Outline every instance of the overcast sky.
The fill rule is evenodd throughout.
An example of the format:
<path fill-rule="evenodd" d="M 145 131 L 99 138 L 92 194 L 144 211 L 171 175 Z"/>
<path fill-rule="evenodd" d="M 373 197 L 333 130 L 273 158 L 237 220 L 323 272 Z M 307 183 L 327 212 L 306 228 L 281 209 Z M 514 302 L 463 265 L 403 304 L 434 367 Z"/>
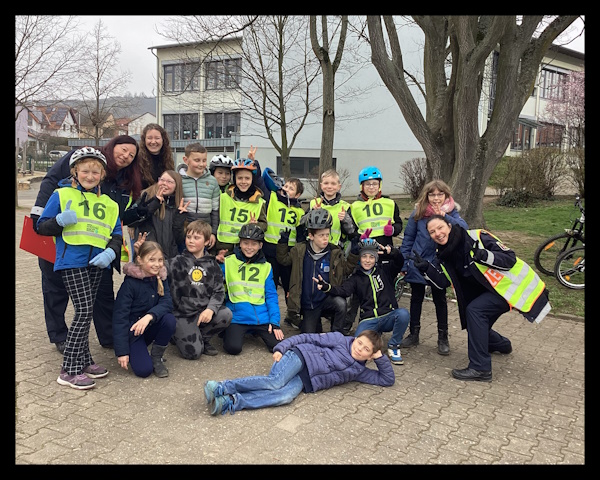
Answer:
<path fill-rule="evenodd" d="M 106 29 L 107 34 L 119 42 L 121 46 L 120 62 L 124 71 L 130 71 L 132 75 L 132 80 L 128 88 L 129 92 L 133 94 L 144 93 L 149 96 L 154 96 L 156 87 L 156 58 L 148 47 L 173 43 L 156 33 L 156 27 L 161 28 L 161 22 L 170 17 L 145 15 L 137 16 L 123 16 L 117 15 L 105 16 L 104 15 L 80 16 L 80 25 L 88 25 L 92 27 L 100 18 Z M 583 35 L 570 43 L 565 47 L 584 52 L 584 39 Z M 570 29 L 581 32 L 582 24 L 579 19 Z M 569 38 L 573 38 L 577 33 L 566 32 Z"/>

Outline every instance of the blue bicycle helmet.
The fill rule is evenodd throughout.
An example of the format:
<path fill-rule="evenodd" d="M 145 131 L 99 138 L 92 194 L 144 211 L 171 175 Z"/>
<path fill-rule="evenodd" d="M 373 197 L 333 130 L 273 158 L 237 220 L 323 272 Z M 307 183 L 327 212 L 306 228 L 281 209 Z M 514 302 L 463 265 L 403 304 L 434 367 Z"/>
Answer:
<path fill-rule="evenodd" d="M 364 168 L 360 171 L 358 176 L 359 184 L 362 184 L 365 180 L 376 179 L 382 181 L 382 175 L 380 171 L 377 167 L 373 166 L 369 166 Z"/>
<path fill-rule="evenodd" d="M 265 183 L 265 184 L 269 191 L 277 191 L 281 189 L 285 183 L 283 179 L 275 174 L 275 173 L 270 167 L 266 167 L 263 172 L 262 177 Z"/>
<path fill-rule="evenodd" d="M 250 159 L 245 158 L 245 159 L 241 158 L 239 159 L 235 159 L 231 168 L 233 174 L 234 170 L 245 169 L 251 171 L 255 176 L 257 172 L 257 167 L 254 161 Z"/>

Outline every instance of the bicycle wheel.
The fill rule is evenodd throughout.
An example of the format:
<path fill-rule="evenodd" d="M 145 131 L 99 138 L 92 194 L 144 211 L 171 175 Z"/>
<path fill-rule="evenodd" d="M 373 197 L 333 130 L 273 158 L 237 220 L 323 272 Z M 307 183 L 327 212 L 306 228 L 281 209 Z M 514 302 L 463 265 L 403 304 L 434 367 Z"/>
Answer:
<path fill-rule="evenodd" d="M 576 246 L 579 242 L 578 238 L 566 232 L 548 238 L 537 248 L 534 254 L 534 259 L 535 265 L 539 271 L 547 275 L 554 275 L 554 269 L 558 256 L 567 250 Z"/>
<path fill-rule="evenodd" d="M 400 300 L 407 286 L 405 281 L 404 280 L 404 275 L 400 274 L 399 274 L 396 279 L 395 284 L 395 297 L 397 302 L 400 302 Z"/>
<path fill-rule="evenodd" d="M 585 246 L 579 246 L 578 247 L 572 248 L 562 253 L 557 259 L 555 267 L 555 275 L 558 281 L 563 285 L 572 289 L 584 289 L 585 285 Z"/>

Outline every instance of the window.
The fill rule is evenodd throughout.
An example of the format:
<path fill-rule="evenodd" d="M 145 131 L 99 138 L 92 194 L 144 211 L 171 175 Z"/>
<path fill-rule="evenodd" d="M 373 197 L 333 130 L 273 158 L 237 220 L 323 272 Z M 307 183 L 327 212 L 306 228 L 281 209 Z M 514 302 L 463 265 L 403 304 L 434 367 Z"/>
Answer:
<path fill-rule="evenodd" d="M 199 139 L 199 131 L 198 114 L 175 114 L 171 115 L 163 115 L 164 127 L 171 140 L 182 140 Z"/>
<path fill-rule="evenodd" d="M 290 157 L 290 173 L 292 177 L 301 178 L 317 178 L 319 171 L 319 157 Z M 277 158 L 277 175 L 281 175 L 282 169 L 282 161 L 280 155 Z M 332 158 L 333 163 L 332 167 L 336 169 L 336 158 Z"/>
<path fill-rule="evenodd" d="M 532 130 L 531 126 L 522 123 L 518 123 L 516 129 L 513 134 L 513 137 L 511 145 L 511 150 L 527 150 L 531 148 L 531 136 Z"/>
<path fill-rule="evenodd" d="M 550 124 L 544 124 L 539 128 L 537 130 L 537 147 L 555 147 L 560 148 L 562 141 L 564 132 L 564 128 L 562 125 Z"/>
<path fill-rule="evenodd" d="M 205 89 L 219 89 L 238 88 L 240 83 L 241 59 L 233 59 L 229 60 L 224 60 L 207 62 L 205 65 L 206 70 Z"/>
<path fill-rule="evenodd" d="M 165 92 L 199 91 L 200 87 L 200 63 L 185 63 L 177 64 L 164 65 L 163 70 L 164 82 L 163 87 Z"/>
<path fill-rule="evenodd" d="M 204 114 L 205 126 L 205 138 L 229 138 L 234 133 L 240 133 L 240 128 L 241 116 L 239 112 L 221 112 L 217 113 Z"/>
<path fill-rule="evenodd" d="M 568 77 L 569 76 L 565 73 L 545 68 L 541 70 L 539 86 L 541 98 L 550 99 L 555 99 L 560 100 L 564 99 L 564 89 L 563 87 Z"/>

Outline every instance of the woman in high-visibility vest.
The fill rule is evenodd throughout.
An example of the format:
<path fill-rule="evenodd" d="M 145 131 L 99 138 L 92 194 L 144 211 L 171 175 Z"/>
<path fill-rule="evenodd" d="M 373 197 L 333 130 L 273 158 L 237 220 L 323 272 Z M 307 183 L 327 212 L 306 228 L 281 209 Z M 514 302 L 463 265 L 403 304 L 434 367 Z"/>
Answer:
<path fill-rule="evenodd" d="M 453 377 L 461 380 L 492 381 L 491 352 L 506 354 L 512 353 L 512 345 L 509 339 L 492 329 L 499 317 L 513 308 L 531 322 L 541 322 L 551 309 L 545 284 L 531 267 L 518 257 L 495 236 L 485 230 L 466 230 L 457 224 L 453 225 L 444 217 L 436 214 L 431 216 L 427 223 L 427 230 L 437 245 L 437 252 L 433 264 L 415 254 L 414 265 L 434 287 L 441 288 L 452 286 L 456 295 L 462 328 L 468 330 L 468 368 L 451 370 Z"/>
<path fill-rule="evenodd" d="M 113 261 L 118 263 L 122 242 L 122 229 L 119 214 L 119 205 L 107 195 L 101 193 L 100 184 L 106 173 L 106 158 L 99 150 L 89 147 L 84 147 L 75 151 L 70 158 L 72 181 L 58 189 L 51 195 L 38 222 L 38 234 L 56 237 L 56 256 L 53 270 L 59 272 L 74 307 L 74 317 L 66 337 L 62 366 L 57 382 L 75 389 L 85 390 L 95 387 L 94 378 L 101 378 L 108 375 L 108 369 L 94 363 L 89 346 L 89 333 L 93 315 L 93 308 L 102 277 L 103 270 L 112 268 Z"/>

